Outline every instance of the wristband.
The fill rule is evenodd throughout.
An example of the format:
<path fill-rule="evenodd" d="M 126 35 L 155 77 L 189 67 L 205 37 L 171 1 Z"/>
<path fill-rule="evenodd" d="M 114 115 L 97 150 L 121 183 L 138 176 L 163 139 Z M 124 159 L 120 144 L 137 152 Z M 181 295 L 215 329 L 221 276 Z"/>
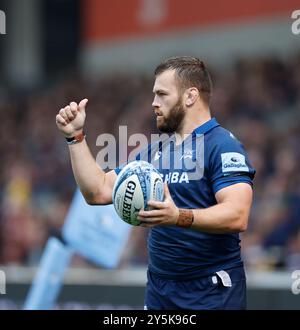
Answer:
<path fill-rule="evenodd" d="M 188 209 L 181 209 L 180 207 L 179 211 L 179 215 L 176 224 L 176 226 L 187 228 L 189 228 L 192 226 L 194 219 L 194 215 L 192 210 Z"/>
<path fill-rule="evenodd" d="M 73 137 L 68 138 L 66 137 L 67 144 L 70 145 L 82 142 L 86 136 L 86 135 L 83 130 L 82 132 L 77 135 Z"/>

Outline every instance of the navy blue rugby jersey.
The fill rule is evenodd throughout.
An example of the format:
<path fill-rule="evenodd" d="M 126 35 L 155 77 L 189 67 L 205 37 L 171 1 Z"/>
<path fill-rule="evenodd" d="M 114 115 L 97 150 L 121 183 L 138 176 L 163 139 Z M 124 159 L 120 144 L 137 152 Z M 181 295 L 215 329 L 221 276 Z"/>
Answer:
<path fill-rule="evenodd" d="M 229 131 L 221 127 L 214 118 L 196 128 L 180 145 L 176 145 L 174 136 L 151 144 L 145 152 L 138 155 L 137 159 L 141 159 L 151 162 L 160 172 L 164 181 L 168 183 L 170 193 L 176 205 L 180 208 L 193 209 L 206 208 L 217 204 L 215 197 L 216 192 L 225 187 L 242 182 L 252 185 L 255 171 L 250 164 L 243 146 Z M 239 234 L 235 233 L 229 234 L 217 234 L 205 233 L 195 229 L 173 226 L 157 226 L 151 229 L 148 238 L 149 270 L 162 277 L 173 279 L 188 279 L 207 275 L 219 270 L 232 268 L 242 265 Z M 121 169 L 117 168 L 117 175 Z"/>

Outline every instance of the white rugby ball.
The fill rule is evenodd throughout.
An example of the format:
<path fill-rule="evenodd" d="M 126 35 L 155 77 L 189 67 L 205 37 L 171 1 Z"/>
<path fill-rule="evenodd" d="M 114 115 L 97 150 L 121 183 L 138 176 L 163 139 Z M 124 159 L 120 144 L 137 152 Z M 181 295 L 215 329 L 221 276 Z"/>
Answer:
<path fill-rule="evenodd" d="M 159 172 L 155 169 L 153 165 L 145 161 L 133 161 L 126 165 L 120 172 L 114 185 L 112 197 L 114 207 L 120 218 L 129 224 L 136 226 L 140 225 L 140 222 L 137 218 L 138 212 L 142 209 L 147 210 L 148 208 L 147 201 L 152 200 L 163 201 L 164 196 L 163 189 L 163 181 Z"/>

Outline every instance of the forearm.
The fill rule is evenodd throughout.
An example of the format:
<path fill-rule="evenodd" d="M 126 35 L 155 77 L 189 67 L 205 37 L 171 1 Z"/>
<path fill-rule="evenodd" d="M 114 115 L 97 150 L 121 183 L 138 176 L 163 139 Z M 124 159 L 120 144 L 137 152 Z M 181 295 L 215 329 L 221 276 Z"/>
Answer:
<path fill-rule="evenodd" d="M 191 228 L 205 232 L 218 234 L 240 232 L 246 230 L 248 216 L 247 212 L 238 206 L 228 202 L 224 202 L 205 209 L 196 209 L 192 210 L 194 218 L 192 223 Z"/>
<path fill-rule="evenodd" d="M 76 182 L 80 189 L 87 202 L 93 203 L 101 194 L 101 187 L 104 187 L 105 176 L 105 172 L 100 169 L 90 151 L 85 139 L 81 142 L 73 145 L 69 145 L 69 149 L 72 167 L 74 175 Z"/>
<path fill-rule="evenodd" d="M 138 218 L 146 228 L 161 225 L 176 225 L 180 227 L 193 229 L 205 232 L 218 234 L 233 233 L 241 232 L 246 230 L 247 226 L 250 209 L 252 202 L 252 187 L 246 183 L 239 183 L 222 189 L 217 192 L 216 197 L 217 204 L 208 208 L 200 209 L 183 209 L 176 206 L 171 196 L 167 185 L 165 184 L 164 189 L 165 199 L 163 202 L 157 201 L 149 201 L 147 205 L 154 209 L 148 211 L 140 210 Z"/>

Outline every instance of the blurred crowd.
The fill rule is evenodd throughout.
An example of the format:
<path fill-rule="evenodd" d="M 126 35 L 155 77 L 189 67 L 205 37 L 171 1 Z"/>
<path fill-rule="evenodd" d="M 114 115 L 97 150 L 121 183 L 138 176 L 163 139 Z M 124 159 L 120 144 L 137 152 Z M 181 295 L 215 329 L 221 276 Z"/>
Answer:
<path fill-rule="evenodd" d="M 73 101 L 78 102 L 85 97 L 89 99 L 86 124 L 87 140 L 95 157 L 101 148 L 95 144 L 99 134 L 108 133 L 118 136 L 120 125 L 128 125 L 128 135 L 135 133 L 157 133 L 151 104 L 152 98 L 153 76 L 118 74 L 97 78 L 84 78 L 75 72 L 59 80 L 31 91 L 9 90 L 0 85 L 0 189 L 0 264 L 37 265 L 48 237 L 59 234 L 76 187 L 71 168 L 67 146 L 63 137 L 56 128 L 55 117 L 60 108 Z M 210 68 L 214 85 L 214 91 L 211 107 L 212 113 L 223 126 L 229 129 L 242 141 L 257 172 L 255 180 L 255 197 L 247 231 L 241 235 L 242 254 L 247 267 L 258 269 L 297 269 L 300 264 L 300 176 L 297 166 L 300 162 L 300 54 L 285 61 L 275 58 L 239 59 L 232 68 L 225 71 L 215 71 Z M 120 267 L 143 265 L 147 263 L 146 239 L 147 229 L 135 227 L 132 231 L 122 257 Z M 90 264 L 78 256 L 74 264 Z"/>

